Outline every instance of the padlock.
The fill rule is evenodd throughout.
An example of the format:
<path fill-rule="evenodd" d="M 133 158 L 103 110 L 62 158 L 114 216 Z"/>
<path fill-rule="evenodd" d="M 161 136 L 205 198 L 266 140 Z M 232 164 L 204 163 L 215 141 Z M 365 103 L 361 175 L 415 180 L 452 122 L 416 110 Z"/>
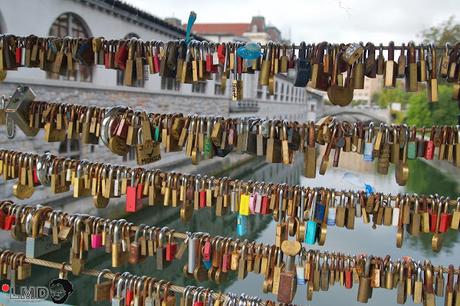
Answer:
<path fill-rule="evenodd" d="M 103 281 L 104 274 L 110 273 L 110 270 L 106 269 L 104 269 L 98 275 L 96 284 L 94 286 L 94 301 L 97 302 L 110 300 L 110 290 L 112 285 L 112 281 L 109 280 Z"/>
<path fill-rule="evenodd" d="M 176 244 L 173 240 L 174 230 L 170 230 L 169 232 L 168 230 L 168 241 L 166 245 L 166 255 L 165 257 L 166 261 L 171 262 L 173 261 L 176 255 L 177 249 L 177 242 Z"/>
<path fill-rule="evenodd" d="M 310 193 L 309 195 L 311 206 L 309 220 L 307 221 L 305 237 L 305 243 L 312 245 L 314 245 L 316 241 L 317 224 L 314 219 L 314 215 L 316 203 L 317 191 L 313 192 L 315 193 Z"/>
<path fill-rule="evenodd" d="M 359 277 L 359 283 L 358 290 L 357 301 L 363 303 L 367 303 L 369 298 L 372 294 L 371 279 L 371 273 L 370 275 L 371 269 L 371 262 L 373 258 L 372 256 L 368 256 L 365 260 L 365 266 L 364 273 L 363 275 Z"/>
<path fill-rule="evenodd" d="M 131 182 L 130 186 L 127 186 L 126 193 L 126 211 L 129 212 L 135 212 L 140 209 L 142 208 L 142 200 L 140 196 L 139 198 L 139 190 L 140 190 L 144 189 L 140 187 L 140 184 L 138 184 L 137 176 L 135 171 L 134 169 L 131 173 Z"/>
<path fill-rule="evenodd" d="M 103 246 L 102 238 L 102 234 L 103 233 L 99 232 L 99 221 L 94 221 L 93 226 L 93 230 L 91 236 L 91 247 L 94 249 L 102 248 Z"/>
<path fill-rule="evenodd" d="M 129 254 L 129 263 L 132 264 L 137 264 L 142 260 L 146 257 L 141 255 L 141 245 L 139 240 L 140 238 L 141 233 L 145 227 L 147 225 L 143 224 L 142 224 L 137 227 L 134 238 L 134 241 L 130 243 Z"/>
<path fill-rule="evenodd" d="M 248 216 L 239 214 L 237 216 L 237 229 L 236 227 L 237 235 L 240 237 L 247 235 L 248 229 Z"/>
<path fill-rule="evenodd" d="M 116 285 L 116 292 L 112 297 L 111 305 L 114 306 L 125 306 L 125 299 L 123 294 L 123 290 L 127 288 L 125 286 L 125 282 L 126 280 L 122 277 L 120 277 L 117 282 Z"/>
<path fill-rule="evenodd" d="M 40 129 L 33 127 L 31 127 L 29 121 L 29 111 L 30 105 L 35 98 L 35 94 L 29 87 L 25 86 L 19 86 L 13 94 L 5 108 L 7 119 L 13 120 L 14 123 L 23 131 L 26 136 L 36 136 Z"/>
<path fill-rule="evenodd" d="M 374 154 L 373 156 L 374 148 L 374 127 L 373 123 L 370 123 L 369 126 L 367 139 L 364 143 L 364 149 L 363 160 L 372 162 L 374 159 Z"/>

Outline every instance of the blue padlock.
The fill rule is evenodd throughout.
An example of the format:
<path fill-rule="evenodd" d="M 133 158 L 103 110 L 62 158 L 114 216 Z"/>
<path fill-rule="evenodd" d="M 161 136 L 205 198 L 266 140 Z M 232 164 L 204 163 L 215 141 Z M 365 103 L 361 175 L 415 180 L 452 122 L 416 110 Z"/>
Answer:
<path fill-rule="evenodd" d="M 248 228 L 247 221 L 248 223 L 247 216 L 246 216 L 238 214 L 237 217 L 237 226 L 236 231 L 238 236 L 243 236 L 247 235 Z"/>
<path fill-rule="evenodd" d="M 296 264 L 296 272 L 297 284 L 300 285 L 304 285 L 306 284 L 305 277 L 305 270 L 304 266 L 303 257 L 301 256 L 299 256 L 299 262 L 297 266 Z"/>
<path fill-rule="evenodd" d="M 209 261 L 202 260 L 203 264 L 203 265 L 207 271 L 208 270 L 211 268 L 212 263 L 209 259 Z"/>
<path fill-rule="evenodd" d="M 314 214 L 316 206 L 316 199 L 317 191 L 315 191 L 312 201 L 311 200 L 312 206 L 310 212 L 309 220 L 306 224 L 305 243 L 312 245 L 315 244 L 316 238 L 317 224 L 314 220 Z"/>
<path fill-rule="evenodd" d="M 367 139 L 364 144 L 363 160 L 366 161 L 372 162 L 374 159 L 373 153 L 374 149 L 374 130 L 373 132 L 374 127 L 373 123 L 370 123 L 369 126 L 368 135 Z"/>
<path fill-rule="evenodd" d="M 335 204 L 335 192 L 332 192 L 331 197 L 330 201 L 328 209 L 327 221 L 327 225 L 330 226 L 335 226 L 336 211 Z"/>
<path fill-rule="evenodd" d="M 322 222 L 324 219 L 325 214 L 326 206 L 327 205 L 323 204 L 321 200 L 317 198 L 316 193 L 315 191 L 315 204 L 316 202 L 314 213 L 314 220 L 318 222 Z"/>

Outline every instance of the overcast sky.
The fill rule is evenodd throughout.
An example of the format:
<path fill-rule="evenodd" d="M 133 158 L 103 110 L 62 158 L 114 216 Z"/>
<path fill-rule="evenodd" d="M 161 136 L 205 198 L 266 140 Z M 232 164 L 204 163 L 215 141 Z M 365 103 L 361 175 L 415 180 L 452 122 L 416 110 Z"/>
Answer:
<path fill-rule="evenodd" d="M 460 23 L 460 0 L 331 0 L 266 0 L 262 1 L 236 0 L 163 0 L 159 1 L 143 0 L 124 0 L 129 3 L 162 18 L 172 16 L 179 18 L 185 23 L 191 10 L 197 13 L 197 22 L 250 22 L 251 17 L 255 15 L 264 15 L 267 22 L 279 28 L 285 37 L 289 37 L 289 32 L 292 41 L 298 42 L 304 40 L 308 42 L 315 42 L 324 40 L 332 42 L 370 41 L 375 42 L 387 42 L 391 40 L 398 42 L 413 40 L 417 41 L 419 32 L 423 29 L 441 22 L 454 15 Z"/>

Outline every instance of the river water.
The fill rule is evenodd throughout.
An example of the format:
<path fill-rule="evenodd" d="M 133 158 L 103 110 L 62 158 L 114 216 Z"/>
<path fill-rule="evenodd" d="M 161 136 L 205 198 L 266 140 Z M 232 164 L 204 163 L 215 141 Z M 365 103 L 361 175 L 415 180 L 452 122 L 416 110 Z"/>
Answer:
<path fill-rule="evenodd" d="M 367 183 L 373 186 L 377 192 L 393 193 L 406 192 L 422 194 L 437 193 L 455 198 L 460 195 L 460 185 L 454 180 L 444 175 L 438 170 L 420 161 L 410 161 L 410 179 L 406 187 L 399 187 L 394 180 L 394 169 L 390 167 L 390 175 L 384 176 L 375 174 L 374 164 L 358 161 L 356 156 L 345 162 L 347 168 L 329 168 L 325 176 L 317 176 L 316 180 L 307 179 L 302 176 L 302 161 L 298 160 L 293 166 L 267 164 L 260 160 L 256 159 L 238 168 L 218 175 L 249 180 L 279 182 L 309 186 L 322 186 L 340 189 L 359 189 L 361 184 Z M 327 240 L 324 247 L 316 247 L 325 250 L 351 254 L 364 253 L 384 256 L 388 254 L 394 258 L 409 256 L 417 260 L 428 258 L 435 264 L 453 264 L 457 266 L 459 261 L 460 244 L 457 244 L 458 234 L 451 231 L 445 236 L 442 250 L 438 254 L 431 252 L 431 235 L 424 235 L 415 239 L 406 234 L 403 246 L 400 250 L 395 246 L 396 228 L 380 226 L 374 231 L 371 223 L 363 224 L 360 219 L 356 219 L 355 230 L 351 231 L 344 228 L 328 227 Z M 205 209 L 195 212 L 192 221 L 188 224 L 182 224 L 175 209 L 156 206 L 145 209 L 138 213 L 129 215 L 127 219 L 137 224 L 142 223 L 159 226 L 168 226 L 181 231 L 201 231 L 208 232 L 212 235 L 222 235 L 236 237 L 236 215 L 227 215 L 222 218 L 215 218 L 213 210 Z M 299 285 L 294 303 L 301 305 L 360 305 L 356 300 L 358 285 L 354 284 L 353 289 L 348 290 L 336 285 L 327 292 L 315 292 L 312 301 L 306 301 L 306 287 Z M 150 258 L 136 266 L 126 265 L 117 270 L 126 271 L 140 275 L 150 275 L 169 280 L 178 285 L 190 284 L 195 285 L 194 281 L 185 278 L 182 273 L 182 268 L 185 263 L 186 256 L 181 260 L 177 261 L 162 271 L 155 270 L 154 258 Z M 223 285 L 219 286 L 209 282 L 199 284 L 221 291 L 247 294 L 275 300 L 275 296 L 262 293 L 262 276 L 250 272 L 244 281 L 236 281 L 236 275 L 231 275 Z M 275 224 L 271 217 L 250 217 L 248 239 L 268 243 L 274 243 Z M 94 278 L 86 276 L 75 278 L 69 275 L 75 290 L 67 303 L 73 305 L 92 305 Z M 396 305 L 396 290 L 374 289 L 369 305 Z M 100 250 L 89 252 L 87 267 L 96 269 L 111 268 L 111 256 Z M 32 279 L 27 283 L 41 285 L 56 277 L 58 272 L 34 266 Z M 62 262 L 68 253 L 68 248 L 46 256 L 47 259 Z M 406 304 L 411 305 L 412 301 L 409 296 Z M 438 299 L 438 305 L 443 305 L 443 300 Z"/>

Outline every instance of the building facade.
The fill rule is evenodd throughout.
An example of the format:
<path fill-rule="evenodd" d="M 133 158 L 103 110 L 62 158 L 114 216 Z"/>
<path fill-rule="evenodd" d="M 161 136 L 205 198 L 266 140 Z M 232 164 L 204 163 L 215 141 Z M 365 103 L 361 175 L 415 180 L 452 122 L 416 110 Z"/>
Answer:
<path fill-rule="evenodd" d="M 267 88 L 258 85 L 258 74 L 253 75 L 244 75 L 243 92 L 243 101 L 236 104 L 231 105 L 230 109 L 232 113 L 242 113 L 258 108 L 261 115 L 269 113 L 271 108 L 279 113 L 278 117 L 283 119 L 296 120 L 316 120 L 316 111 L 319 103 L 323 100 L 315 93 L 307 90 L 306 88 L 294 87 L 292 75 L 289 74 L 285 75 L 280 74 L 275 76 L 275 94 L 270 96 Z M 265 17 L 261 16 L 254 16 L 249 23 L 195 23 L 192 29 L 192 32 L 213 42 L 253 42 L 265 45 L 270 41 L 285 42 L 278 28 L 266 24 Z M 286 109 L 276 107 L 280 103 L 290 103 L 304 105 L 300 109 L 301 114 L 293 118 Z M 176 18 L 168 18 L 169 22 L 174 25 L 180 24 L 180 20 Z M 182 27 L 185 29 L 187 25 L 183 23 Z"/>
<path fill-rule="evenodd" d="M 106 69 L 102 66 L 91 68 L 81 66 L 74 72 L 65 76 L 57 76 L 38 69 L 20 68 L 16 71 L 9 71 L 5 81 L 0 84 L 0 95 L 10 96 L 18 84 L 30 85 L 36 91 L 37 99 L 100 106 L 110 106 L 123 104 L 135 107 L 141 107 L 151 112 L 172 112 L 195 113 L 229 116 L 257 116 L 267 118 L 277 118 L 293 120 L 305 120 L 307 116 L 307 95 L 289 84 L 289 80 L 281 78 L 277 80 L 277 94 L 269 97 L 263 88 L 261 91 L 256 82 L 245 82 L 244 101 L 239 103 L 231 102 L 231 80 L 227 80 L 226 89 L 222 91 L 219 77 L 209 81 L 195 84 L 180 84 L 173 79 L 161 78 L 157 75 L 149 75 L 147 80 L 135 83 L 133 87 L 123 86 L 123 72 Z M 23 36 L 33 35 L 44 36 L 104 37 L 108 39 L 115 39 L 135 37 L 144 40 L 169 40 L 185 38 L 185 32 L 182 28 L 117 0 L 43 0 L 39 1 L 21 0 L 0 0 L 0 33 L 10 33 Z M 81 151 L 84 158 L 85 152 L 94 152 L 95 148 L 85 148 L 78 144 L 44 144 L 40 141 L 29 141 L 19 133 L 18 140 L 13 143 L 15 147 L 24 144 L 25 148 L 39 152 L 53 148 L 61 153 Z M 13 142 L 5 141 L 0 146 L 7 147 Z"/>
<path fill-rule="evenodd" d="M 374 94 L 381 91 L 383 87 L 383 80 L 382 76 L 378 76 L 375 78 L 365 78 L 364 89 L 359 89 L 354 91 L 354 100 L 356 100 L 363 101 L 365 105 L 366 105 L 370 106 L 372 102 L 372 98 Z"/>
<path fill-rule="evenodd" d="M 218 42 L 229 42 L 233 41 L 256 42 L 261 44 L 265 44 L 269 41 L 283 42 L 283 38 L 278 28 L 267 25 L 263 16 L 253 16 L 250 23 L 195 23 L 193 27 L 192 32 L 211 41 Z M 177 24 L 176 22 L 172 21 L 171 24 Z M 182 26 L 185 28 L 186 24 Z"/>

